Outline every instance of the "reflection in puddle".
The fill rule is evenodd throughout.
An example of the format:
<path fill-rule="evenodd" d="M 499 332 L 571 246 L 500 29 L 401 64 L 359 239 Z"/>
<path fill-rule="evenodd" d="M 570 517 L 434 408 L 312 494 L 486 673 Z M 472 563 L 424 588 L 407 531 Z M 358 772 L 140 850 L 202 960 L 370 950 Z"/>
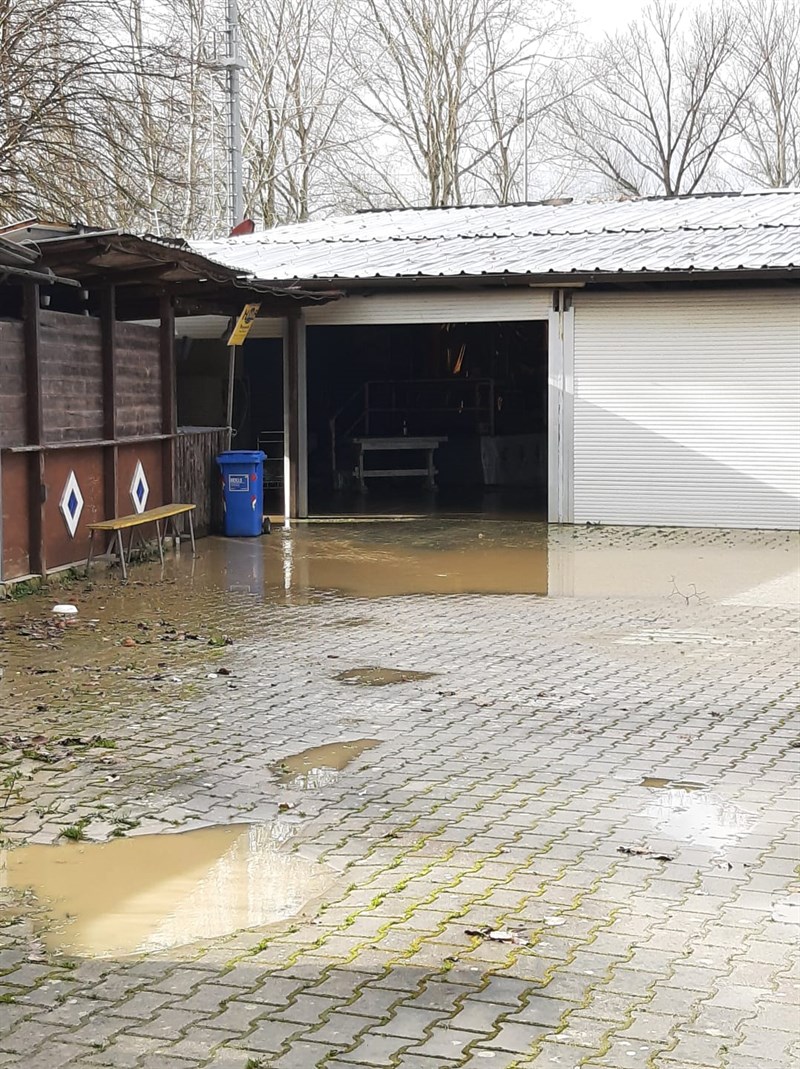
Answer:
<path fill-rule="evenodd" d="M 645 807 L 644 814 L 662 834 L 677 841 L 691 845 L 715 848 L 739 839 L 750 830 L 752 819 L 736 806 L 714 794 L 699 790 L 695 787 L 688 789 L 670 785 L 658 793 L 658 800 Z"/>
<path fill-rule="evenodd" d="M 641 786 L 647 787 L 653 789 L 670 789 L 681 790 L 690 792 L 703 790 L 706 788 L 702 784 L 686 781 L 677 781 L 656 777 L 644 777 L 641 781 Z"/>
<path fill-rule="evenodd" d="M 436 673 L 375 667 L 362 667 L 347 670 L 336 674 L 334 678 L 338 681 L 353 685 L 383 686 L 393 684 L 426 680 L 432 678 Z"/>
<path fill-rule="evenodd" d="M 284 783 L 298 789 L 311 789 L 325 786 L 335 781 L 342 770 L 364 752 L 379 745 L 382 740 L 376 739 L 355 739 L 357 740 L 341 741 L 307 749 L 282 759 L 275 767 Z"/>
<path fill-rule="evenodd" d="M 163 950 L 287 919 L 329 888 L 335 876 L 325 867 L 279 851 L 268 826 L 235 824 L 175 834 L 143 835 L 97 844 L 32 845 L 4 852 L 0 865 L 0 887 L 34 891 L 49 915 L 42 936 L 49 950 L 98 957 L 110 957 Z"/>

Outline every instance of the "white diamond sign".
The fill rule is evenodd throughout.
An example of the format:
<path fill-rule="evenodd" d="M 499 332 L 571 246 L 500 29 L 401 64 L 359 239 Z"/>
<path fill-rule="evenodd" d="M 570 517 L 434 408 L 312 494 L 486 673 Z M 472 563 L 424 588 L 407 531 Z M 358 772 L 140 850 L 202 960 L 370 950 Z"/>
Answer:
<path fill-rule="evenodd" d="M 134 509 L 137 514 L 141 514 L 145 511 L 149 492 L 149 485 L 140 459 L 136 465 L 130 487 L 130 495 Z"/>
<path fill-rule="evenodd" d="M 74 538 L 83 508 L 84 501 L 75 473 L 71 471 L 65 484 L 59 504 L 59 508 L 65 521 L 70 536 Z"/>

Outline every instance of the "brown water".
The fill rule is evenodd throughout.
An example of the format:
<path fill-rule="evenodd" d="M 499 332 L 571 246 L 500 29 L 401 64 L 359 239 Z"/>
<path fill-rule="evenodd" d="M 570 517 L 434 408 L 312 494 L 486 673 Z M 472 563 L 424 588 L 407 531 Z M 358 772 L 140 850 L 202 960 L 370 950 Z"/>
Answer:
<path fill-rule="evenodd" d="M 43 907 L 42 938 L 51 951 L 103 958 L 159 951 L 281 921 L 297 914 L 332 885 L 335 875 L 325 867 L 279 851 L 268 826 L 238 824 L 174 834 L 134 836 L 99 844 L 31 845 L 0 854 L 0 887 L 33 891 Z"/>
<path fill-rule="evenodd" d="M 296 754 L 285 757 L 274 767 L 283 782 L 297 789 L 310 789 L 323 786 L 334 781 L 347 766 L 363 753 L 379 745 L 381 740 L 368 738 L 336 742 L 306 749 Z"/>
<path fill-rule="evenodd" d="M 336 521 L 301 524 L 257 540 L 213 538 L 199 542 L 199 557 L 169 553 L 165 569 L 152 562 L 134 566 L 128 583 L 98 567 L 89 583 L 83 580 L 0 607 L 0 735 L 17 727 L 22 718 L 47 736 L 61 729 L 67 712 L 71 733 L 98 730 L 98 717 L 129 707 L 139 697 L 162 696 L 165 704 L 190 694 L 194 685 L 225 664 L 225 647 L 213 645 L 227 635 L 236 640 L 252 631 L 256 605 L 293 606 L 340 598 L 364 599 L 425 594 L 529 594 L 578 597 L 630 596 L 691 605 L 717 600 L 798 607 L 798 535 L 786 532 L 696 531 L 674 529 L 549 527 L 541 523 L 479 517 L 461 521 L 432 517 L 401 521 Z M 341 618 L 332 627 L 358 627 L 370 624 L 369 615 L 343 607 Z M 52 620 L 52 606 L 61 601 L 75 601 L 78 616 Z M 233 678 L 216 686 L 236 686 Z"/>
<path fill-rule="evenodd" d="M 333 676 L 338 681 L 353 685 L 381 686 L 425 680 L 433 677 L 436 673 L 420 671 L 375 667 L 361 667 L 345 670 Z"/>
<path fill-rule="evenodd" d="M 242 588 L 258 594 L 279 587 L 292 600 L 327 592 L 367 598 L 421 594 L 531 594 L 574 597 L 616 596 L 662 598 L 689 605 L 711 600 L 742 598 L 747 602 L 795 606 L 800 602 L 800 542 L 796 533 L 677 529 L 549 526 L 540 522 L 480 517 L 459 520 L 431 517 L 391 521 L 383 520 L 322 521 L 296 525 L 290 533 L 278 529 L 269 539 L 233 550 L 230 540 L 217 540 L 219 551 L 227 557 L 228 578 L 241 570 Z"/>

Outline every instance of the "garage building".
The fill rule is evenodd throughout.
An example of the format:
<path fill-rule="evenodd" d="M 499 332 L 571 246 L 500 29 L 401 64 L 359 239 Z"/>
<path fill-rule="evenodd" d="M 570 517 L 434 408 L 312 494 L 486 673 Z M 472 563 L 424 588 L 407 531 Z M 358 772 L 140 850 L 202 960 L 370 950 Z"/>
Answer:
<path fill-rule="evenodd" d="M 513 510 L 555 522 L 792 529 L 800 521 L 800 190 L 787 190 L 582 203 L 563 200 L 521 205 L 371 212 L 292 225 L 221 241 L 196 243 L 197 250 L 280 289 L 318 292 L 326 301 L 286 318 L 259 318 L 237 361 L 237 445 L 271 444 L 268 454 L 283 453 L 279 475 L 287 518 L 327 512 Z M 177 322 L 208 377 L 224 376 L 226 320 L 198 316 Z"/>

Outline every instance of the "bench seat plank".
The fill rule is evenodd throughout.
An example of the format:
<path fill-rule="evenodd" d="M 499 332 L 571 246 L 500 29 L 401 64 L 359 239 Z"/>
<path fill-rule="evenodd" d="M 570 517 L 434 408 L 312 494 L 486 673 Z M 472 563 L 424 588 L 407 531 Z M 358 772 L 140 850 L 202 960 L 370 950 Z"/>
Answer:
<path fill-rule="evenodd" d="M 114 531 L 126 529 L 150 522 L 155 522 L 193 511 L 197 507 L 193 504 L 175 503 L 154 508 L 138 514 L 134 514 L 88 524 L 89 530 Z"/>

